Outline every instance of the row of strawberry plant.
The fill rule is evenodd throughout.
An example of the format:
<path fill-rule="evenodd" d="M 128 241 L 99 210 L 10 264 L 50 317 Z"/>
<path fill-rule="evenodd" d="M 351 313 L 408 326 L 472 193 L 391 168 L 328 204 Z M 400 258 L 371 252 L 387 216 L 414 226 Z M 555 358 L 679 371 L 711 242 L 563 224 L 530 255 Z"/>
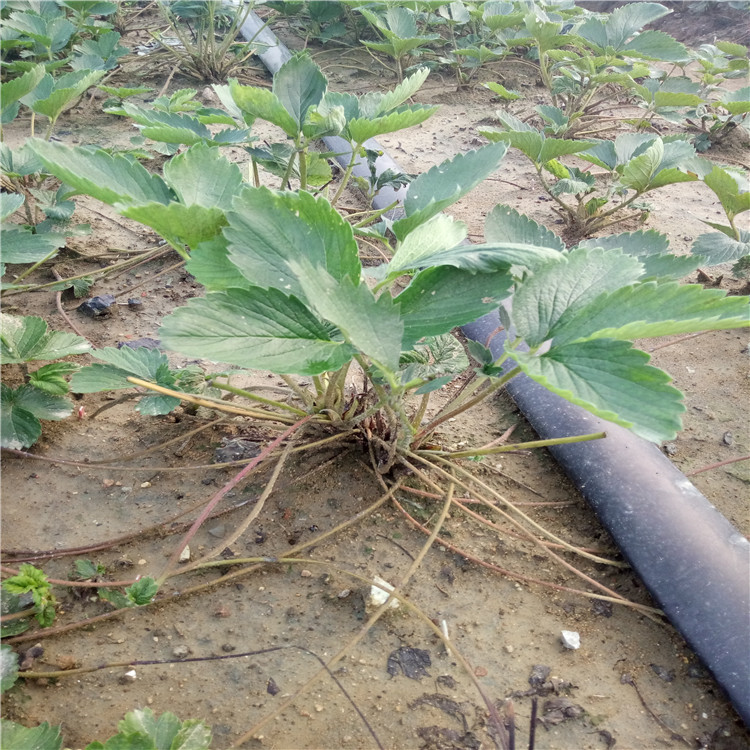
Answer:
<path fill-rule="evenodd" d="M 693 146 L 682 136 L 661 137 L 639 133 L 620 134 L 614 141 L 604 140 L 587 141 L 547 137 L 543 132 L 507 113 L 498 112 L 497 116 L 504 128 L 480 127 L 480 133 L 493 142 L 506 142 L 517 148 L 531 161 L 542 187 L 554 202 L 572 236 L 587 236 L 626 220 L 646 221 L 651 207 L 641 199 L 652 191 L 674 184 L 702 180 L 716 195 L 726 215 L 727 224 L 704 222 L 719 231 L 702 234 L 693 244 L 693 254 L 703 256 L 701 262 L 711 265 L 738 260 L 748 254 L 748 233 L 736 225 L 736 216 L 750 209 L 750 188 L 743 169 L 717 166 L 706 159 L 698 157 Z M 604 170 L 596 176 L 586 169 L 564 165 L 558 157 L 572 155 Z"/>
<path fill-rule="evenodd" d="M 534 270 L 537 261 L 524 263 L 502 253 L 510 250 L 503 244 L 459 252 L 461 226 L 435 214 L 489 174 L 484 167 L 500 163 L 491 159 L 474 174 L 466 166 L 480 163 L 469 155 L 424 176 L 415 185 L 410 195 L 430 196 L 433 204 L 392 227 L 358 228 L 357 232 L 380 240 L 397 261 L 413 253 L 418 261 L 411 267 L 396 264 L 397 276 L 381 268 L 377 273 L 386 274 L 375 286 L 376 294 L 360 284 L 361 271 L 352 260 L 353 239 L 348 245 L 348 262 L 339 268 L 338 276 L 325 267 L 321 290 L 349 278 L 353 288 L 344 294 L 345 306 L 336 310 L 308 309 L 307 319 L 296 305 L 318 296 L 301 286 L 315 276 L 309 269 L 290 271 L 279 258 L 267 269 L 258 258 L 242 260 L 232 249 L 232 222 L 238 222 L 237 202 L 251 195 L 237 166 L 221 156 L 216 146 L 236 144 L 249 139 L 248 127 L 259 117 L 280 126 L 292 144 L 272 144 L 269 159 L 256 149 L 249 151 L 263 165 L 280 171 L 283 189 L 293 174 L 298 176 L 303 189 L 296 196 L 311 196 L 289 211 L 300 218 L 306 205 L 312 212 L 308 227 L 299 226 L 301 237 L 316 231 L 315 224 L 341 221 L 338 215 L 304 190 L 313 160 L 309 145 L 320 135 L 337 134 L 348 138 L 356 154 L 370 137 L 424 121 L 435 108 L 403 104 L 423 83 L 427 71 L 418 71 L 390 92 L 359 97 L 328 92 L 326 78 L 307 56 L 297 55 L 281 69 L 271 91 L 234 84 L 217 89 L 230 115 L 217 110 L 168 111 L 175 96 L 150 110 L 125 103 L 117 111 L 133 118 L 146 135 L 174 144 L 193 144 L 187 151 L 172 158 L 164 168 L 164 178 L 149 174 L 136 160 L 87 148 L 69 149 L 53 143 L 33 141 L 25 152 L 73 189 L 112 204 L 123 215 L 153 227 L 179 253 L 189 260 L 189 270 L 211 291 L 230 297 L 233 289 L 244 289 L 251 278 L 249 305 L 262 291 L 273 296 L 275 290 L 289 299 L 276 302 L 291 305 L 315 334 L 308 348 L 288 332 L 280 340 L 292 339 L 296 356 L 312 350 L 313 362 L 278 359 L 279 339 L 267 341 L 273 356 L 266 362 L 263 347 L 256 347 L 251 357 L 240 362 L 226 357 L 214 357 L 239 366 L 277 368 L 315 375 L 347 367 L 355 358 L 375 382 L 383 381 L 389 387 L 380 393 L 378 407 L 371 405 L 361 413 L 358 404 L 350 403 L 343 413 L 355 417 L 384 408 L 391 422 L 387 433 L 407 445 L 414 435 L 422 435 L 425 429 L 415 418 L 405 418 L 403 396 L 414 390 L 426 396 L 432 383 L 442 384 L 448 375 L 435 368 L 423 377 L 402 379 L 401 364 L 434 360 L 443 343 L 427 342 L 421 354 L 407 354 L 425 336 L 441 335 L 492 307 L 525 279 L 508 272 L 526 267 L 526 274 Z M 649 137 L 631 136 L 627 143 L 591 143 L 548 138 L 527 125 L 506 133 L 484 132 L 490 139 L 507 140 L 521 148 L 533 160 L 541 179 L 543 168 L 559 178 L 551 193 L 573 219 L 604 220 L 609 214 L 600 210 L 606 198 L 585 198 L 593 186 L 583 172 L 559 164 L 555 157 L 588 149 L 589 160 L 606 166 L 619 176 L 612 194 L 631 188 L 637 197 L 647 191 L 672 182 L 697 178 L 688 168 L 696 162 L 684 141 L 667 142 Z M 428 317 L 417 305 L 417 300 L 438 299 L 463 271 L 469 274 L 466 299 L 461 308 L 415 332 L 399 339 L 397 320 L 402 309 Z M 344 329 L 339 330 L 350 311 L 345 305 L 370 311 L 366 316 L 374 320 L 390 306 L 391 337 L 380 331 L 372 338 L 382 346 L 390 340 L 392 349 L 386 357 L 376 357 L 357 336 L 348 341 Z M 743 238 L 734 223 L 734 217 L 746 208 L 746 193 L 729 172 L 704 169 L 705 181 L 720 192 L 730 225 L 717 227 L 729 241 L 742 246 Z M 705 258 L 698 256 L 680 260 L 670 257 L 661 238 L 640 249 L 638 256 L 644 263 L 643 277 L 681 277 Z M 117 370 L 121 388 L 129 375 L 154 377 L 164 363 L 142 352 L 137 367 L 112 353 L 109 364 Z M 439 224 L 447 244 L 440 246 L 433 281 L 447 286 L 422 287 L 431 267 L 423 262 L 420 243 L 432 237 Z M 282 208 L 292 199 L 260 191 L 251 199 L 265 226 L 269 221 L 264 213 L 283 215 Z M 333 403 L 342 408 L 342 391 L 322 389 L 306 405 L 316 411 Z M 399 296 L 399 305 L 390 304 L 388 292 L 396 278 L 409 272 L 413 277 L 412 284 Z M 631 255 L 635 248 L 621 236 L 596 240 L 597 246 L 611 250 L 629 244 Z M 588 398 L 587 407 L 598 413 L 612 413 L 601 396 Z M 268 253 L 284 255 L 265 234 L 257 239 Z M 195 355 L 197 351 L 187 335 L 181 335 L 177 348 Z M 207 124 L 220 122 L 234 126 L 216 135 L 207 130 Z M 102 384 L 80 376 L 78 389 L 95 390 Z M 575 210 L 563 202 L 559 194 L 571 192 L 579 202 Z M 214 337 L 214 343 L 227 355 L 234 344 L 221 343 L 221 337 Z M 159 385 L 174 388 L 178 380 L 171 376 Z M 565 390 L 537 372 L 538 377 L 560 392 Z M 428 219 L 434 222 L 427 233 L 419 227 Z M 196 346 L 206 346 L 205 356 L 214 351 L 207 341 Z M 581 401 L 580 394 L 567 389 L 571 399 Z M 256 322 L 269 312 L 261 310 L 253 315 Z M 517 243 L 544 247 L 535 236 L 532 242 Z M 334 244 L 343 252 L 344 234 Z M 630 198 L 609 210 L 621 208 L 632 202 Z M 333 382 L 343 386 L 344 375 L 338 375 Z M 373 359 L 368 368 L 363 365 L 364 356 Z M 730 316 L 733 325 L 741 321 L 741 316 Z M 626 424 L 636 425 L 629 417 L 621 417 Z M 698 249 L 708 248 L 711 243 L 703 241 Z M 442 253 L 448 253 L 449 262 L 442 262 Z M 699 325 L 700 314 L 689 325 Z M 496 284 L 503 293 L 487 288 Z M 481 292 L 482 305 L 477 302 L 476 293 Z M 345 179 L 331 203 L 340 195 Z M 270 327 L 268 320 L 256 330 Z M 518 367 L 528 364 L 521 356 Z M 165 403 L 176 404 L 176 395 Z M 322 356 L 329 349 L 333 359 Z M 401 332 L 409 328 L 402 320 Z M 274 280 L 283 279 L 281 288 Z M 396 396 L 385 398 L 390 390 Z M 410 376 L 416 369 L 407 367 Z M 318 374 L 309 369 L 322 368 Z M 271 328 L 279 322 L 271 319 Z"/>
<path fill-rule="evenodd" d="M 558 135 L 591 134 L 601 128 L 600 111 L 612 106 L 613 92 L 618 90 L 643 110 L 642 116 L 630 119 L 637 128 L 650 128 L 656 116 L 696 130 L 696 146 L 703 151 L 738 126 L 749 127 L 750 91 L 747 87 L 732 91 L 722 85 L 728 80 L 748 76 L 748 50 L 741 44 L 720 41 L 691 50 L 666 33 L 643 28 L 670 13 L 668 8 L 653 2 L 629 3 L 609 13 L 592 11 L 576 3 L 470 2 L 459 0 L 449 3 L 418 2 L 406 4 L 327 3 L 324 20 L 316 3 L 271 3 L 272 7 L 288 15 L 303 12 L 303 5 L 324 42 L 348 32 L 352 40 L 362 39 L 362 28 L 355 13 L 359 13 L 378 38 L 361 40 L 368 49 L 394 60 L 399 78 L 416 67 L 452 67 L 460 84 L 473 81 L 483 66 L 519 55 L 535 62 L 551 100 L 551 112 Z M 497 85 L 493 90 L 504 99 L 518 99 L 521 95 Z M 683 73 L 678 75 L 663 70 L 664 62 Z M 689 67 L 697 70 L 696 81 L 683 72 Z"/>
<path fill-rule="evenodd" d="M 466 226 L 440 213 L 499 167 L 507 146 L 499 142 L 459 156 L 421 175 L 412 184 L 402 220 L 356 231 L 379 239 L 391 253 L 391 261 L 374 269 L 361 268 L 354 231 L 325 198 L 305 191 L 276 191 L 244 184 L 240 169 L 208 143 L 197 143 L 165 164 L 164 178 L 150 174 L 135 161 L 97 150 L 35 140 L 29 145 L 48 171 L 76 190 L 114 205 L 120 213 L 155 228 L 188 262 L 188 270 L 207 288 L 207 295 L 172 313 L 162 325 L 161 340 L 175 352 L 240 366 L 315 377 L 316 389 L 296 407 L 326 421 L 349 425 L 380 413 L 384 439 L 407 449 L 417 447 L 438 424 L 423 420 L 424 408 L 411 411 L 405 398 L 412 394 L 425 396 L 451 378 L 462 358 L 451 351 L 446 372 L 435 354 L 450 347 L 440 336 L 494 308 L 513 293 L 514 305 L 505 324 L 518 334 L 503 358 L 515 363 L 510 373 L 524 372 L 558 393 L 653 440 L 666 440 L 679 429 L 680 395 L 631 343 L 634 338 L 747 325 L 747 300 L 677 282 L 697 261 L 670 256 L 663 237 L 651 232 L 592 239 L 567 250 L 549 231 L 502 205 L 488 215 L 485 244 L 465 247 Z M 272 92 L 233 84 L 228 88 L 235 104 L 250 120 L 261 115 L 286 125 L 289 138 L 304 137 L 306 122 L 333 124 L 356 145 L 404 117 L 425 118 L 430 108 L 399 109 L 399 103 L 423 78 L 417 74 L 388 94 L 343 98 L 322 88 L 278 86 Z M 501 387 L 509 378 L 481 351 L 473 389 L 480 396 Z M 81 371 L 73 379 L 78 391 L 100 390 L 107 381 L 101 368 Z M 352 398 L 343 389 L 347 371 L 355 361 L 367 375 L 368 386 Z M 276 83 L 312 70 L 309 58 L 296 56 L 280 70 Z M 118 361 L 113 367 L 123 386 L 137 371 Z M 292 158 L 303 156 L 306 142 L 297 140 Z M 653 143 L 642 155 L 655 160 Z"/>

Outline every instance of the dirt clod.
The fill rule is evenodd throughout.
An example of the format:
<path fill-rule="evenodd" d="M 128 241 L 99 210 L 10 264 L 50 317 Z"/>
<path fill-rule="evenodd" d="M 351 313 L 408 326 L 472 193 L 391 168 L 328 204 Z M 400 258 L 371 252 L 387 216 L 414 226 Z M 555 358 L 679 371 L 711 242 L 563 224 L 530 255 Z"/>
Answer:
<path fill-rule="evenodd" d="M 406 647 L 401 647 L 390 654 L 387 661 L 387 672 L 393 677 L 401 672 L 407 677 L 411 679 L 418 680 L 424 677 L 429 677 L 426 667 L 431 666 L 431 659 L 428 650 Z"/>

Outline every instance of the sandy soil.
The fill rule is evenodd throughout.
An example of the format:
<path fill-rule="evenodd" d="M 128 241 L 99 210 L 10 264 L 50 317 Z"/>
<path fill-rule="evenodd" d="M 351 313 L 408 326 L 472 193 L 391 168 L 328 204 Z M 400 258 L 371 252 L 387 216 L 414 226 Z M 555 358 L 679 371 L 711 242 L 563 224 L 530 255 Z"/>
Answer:
<path fill-rule="evenodd" d="M 206 720 L 214 729 L 214 748 L 225 748 L 255 726 L 255 737 L 244 746 L 262 748 L 357 748 L 382 747 L 459 748 L 490 747 L 485 705 L 470 676 L 419 616 L 402 606 L 379 621 L 341 661 L 280 714 L 274 714 L 314 673 L 360 630 L 367 617 L 365 604 L 373 575 L 397 583 L 410 567 L 426 540 L 390 502 L 337 535 L 316 543 L 314 539 L 364 510 L 383 494 L 361 449 L 334 446 L 290 459 L 256 522 L 220 555 L 225 559 L 283 555 L 308 542 L 291 562 L 261 565 L 219 585 L 171 602 L 174 593 L 216 580 L 234 569 L 229 565 L 172 580 L 151 607 L 127 611 L 81 629 L 54 635 L 28 633 L 19 650 L 41 643 L 45 650 L 35 669 L 119 665 L 51 681 L 23 681 L 4 697 L 3 715 L 29 725 L 44 721 L 62 724 L 67 748 L 110 736 L 125 711 L 142 706 Z M 513 698 L 520 746 L 525 746 L 533 696 L 546 723 L 537 730 L 537 749 L 636 749 L 686 746 L 730 750 L 749 746 L 750 737 L 716 684 L 669 624 L 640 610 L 585 598 L 567 589 L 593 590 L 527 540 L 514 538 L 506 521 L 495 531 L 455 508 L 447 523 L 443 541 L 430 549 L 406 590 L 407 599 L 436 624 L 444 622 L 452 643 L 492 702 Z M 236 419 L 205 427 L 216 416 L 179 410 L 169 417 L 142 418 L 128 401 L 91 418 L 48 424 L 34 454 L 86 463 L 5 460 L 3 474 L 3 552 L 16 551 L 78 548 L 137 533 L 131 541 L 44 561 L 49 576 L 67 579 L 77 558 L 105 564 L 110 581 L 160 573 L 185 526 L 237 469 L 205 468 L 226 439 L 244 437 L 266 443 L 277 433 Z M 748 401 L 747 335 L 734 331 L 712 333 L 657 350 L 653 357 L 686 393 L 685 430 L 667 451 L 685 473 L 750 452 L 744 406 Z M 546 452 L 472 463 L 471 471 L 498 493 L 565 540 L 618 562 L 620 555 L 589 508 Z M 483 88 L 456 89 L 453 80 L 431 77 L 417 100 L 441 104 L 440 113 L 418 128 L 379 139 L 406 172 L 418 172 L 481 143 L 476 126 L 489 120 L 498 106 Z M 70 314 L 96 347 L 158 334 L 159 319 L 201 289 L 181 268 L 158 275 L 177 260 L 169 255 L 96 284 L 95 294 L 142 295 L 143 312 L 124 307 L 103 321 Z M 483 217 L 500 201 L 561 232 L 562 227 L 521 155 L 510 151 L 499 172 L 450 211 L 481 238 Z M 717 209 L 711 193 L 692 184 L 657 190 L 647 226 L 669 234 L 673 249 L 685 252 Z M 84 198 L 75 218 L 92 223 L 94 234 L 72 241 L 70 247 L 106 263 L 152 247 L 157 237 Z M 514 441 L 534 437 L 512 403 L 501 397 L 447 427 L 438 437 L 445 444 L 485 444 L 515 425 Z M 269 475 L 260 471 L 230 494 L 190 546 L 194 559 L 227 539 L 255 505 Z M 747 462 L 695 475 L 694 484 L 745 534 L 749 534 Z M 61 120 L 55 134 L 68 143 L 124 144 L 134 131 L 101 111 L 97 100 L 86 102 Z M 639 605 L 654 606 L 634 571 L 568 556 L 583 572 Z M 61 626 L 111 611 L 88 589 L 58 589 Z M 325 51 L 319 58 L 336 90 L 364 90 L 393 85 L 390 78 L 336 66 Z M 4 310 L 44 316 L 53 328 L 64 329 L 51 292 L 9 297 Z M 404 648 L 427 651 L 429 662 L 418 679 L 388 672 L 389 658 Z M 528 107 L 544 100 L 525 66 L 505 63 L 491 73 L 529 94 Z M 403 492 L 396 498 L 422 522 L 440 511 L 431 500 Z M 711 159 L 747 164 L 747 144 L 737 141 Z M 63 273 L 92 267 L 71 252 L 56 262 Z M 579 631 L 582 648 L 572 652 L 561 645 L 561 630 Z M 82 398 L 87 414 L 112 401 L 105 394 Z M 171 662 L 136 666 L 135 681 L 125 675 L 134 660 Z M 261 372 L 250 385 L 282 385 Z M 25 133 L 22 121 L 9 132 L 10 143 Z M 194 84 L 175 75 L 171 90 Z M 511 576 L 481 566 L 467 556 L 507 571 Z M 721 285 L 739 288 L 726 274 Z"/>

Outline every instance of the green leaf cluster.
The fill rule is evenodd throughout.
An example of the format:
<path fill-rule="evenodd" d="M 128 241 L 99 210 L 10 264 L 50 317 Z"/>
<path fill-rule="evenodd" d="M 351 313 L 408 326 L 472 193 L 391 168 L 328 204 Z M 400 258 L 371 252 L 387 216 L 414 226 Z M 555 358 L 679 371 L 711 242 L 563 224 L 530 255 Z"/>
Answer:
<path fill-rule="evenodd" d="M 692 248 L 693 254 L 705 256 L 707 266 L 727 262 L 741 260 L 750 254 L 750 231 L 737 226 L 736 218 L 740 214 L 750 210 L 750 185 L 744 172 L 734 169 L 715 166 L 704 174 L 703 181 L 716 195 L 726 215 L 728 224 L 705 222 L 718 231 L 705 233 L 696 238 Z"/>
<path fill-rule="evenodd" d="M 750 326 L 750 308 L 747 298 L 727 297 L 724 292 L 672 281 L 682 273 L 681 261 L 666 253 L 666 239 L 654 232 L 639 232 L 591 240 L 561 252 L 556 242 L 554 259 L 543 259 L 516 282 L 512 310 L 506 314 L 516 337 L 507 354 L 530 377 L 557 394 L 603 418 L 625 426 L 646 439 L 658 442 L 673 438 L 681 426 L 681 393 L 669 384 L 670 376 L 648 364 L 648 354 L 633 348 L 632 340 L 705 330 Z M 523 222 L 507 207 L 494 217 L 500 224 L 495 230 L 511 239 L 522 230 L 527 240 L 536 229 L 539 248 L 549 244 L 547 231 L 528 219 Z M 485 367 L 492 365 L 478 352 L 476 356 Z"/>
<path fill-rule="evenodd" d="M 124 155 L 112 155 L 101 149 L 74 147 L 32 139 L 30 145 L 49 173 L 57 177 L 76 192 L 90 195 L 115 207 L 121 215 L 131 218 L 153 228 L 173 246 L 183 257 L 187 257 L 185 246 L 192 248 L 215 237 L 226 223 L 225 213 L 243 182 L 239 167 L 222 156 L 217 150 L 204 143 L 197 143 L 165 164 L 163 178 L 149 173 L 140 163 Z"/>
<path fill-rule="evenodd" d="M 142 577 L 130 586 L 124 589 L 124 593 L 114 588 L 106 587 L 97 588 L 97 592 L 100 599 L 107 601 L 118 609 L 147 605 L 151 602 L 158 591 L 158 585 L 154 579 L 150 577 Z"/>
<path fill-rule="evenodd" d="M 581 141 L 551 137 L 507 112 L 498 112 L 497 116 L 505 129 L 483 127 L 479 132 L 493 142 L 506 142 L 520 150 L 534 165 L 543 188 L 562 210 L 564 220 L 578 236 L 586 236 L 626 218 L 635 218 L 639 214 L 628 214 L 625 209 L 646 193 L 661 187 L 682 182 L 696 181 L 711 169 L 709 163 L 697 157 L 695 149 L 687 140 L 678 137 L 662 138 L 650 134 L 634 133 L 621 134 L 614 140 Z M 558 157 L 574 154 L 606 170 L 609 174 L 598 178 L 586 171 L 564 165 Z M 555 108 L 538 108 L 550 123 L 564 124 Z M 557 179 L 551 185 L 544 173 L 550 174 Z M 562 196 L 573 196 L 574 203 L 564 200 Z"/>
<path fill-rule="evenodd" d="M 592 141 L 549 138 L 542 132 L 511 114 L 507 112 L 498 111 L 496 114 L 504 129 L 500 129 L 487 126 L 479 129 L 480 133 L 492 142 L 504 142 L 518 149 L 537 166 L 541 167 L 562 156 L 579 153 L 593 145 Z"/>
<path fill-rule="evenodd" d="M 55 617 L 56 600 L 46 576 L 43 571 L 28 563 L 22 563 L 19 568 L 19 573 L 4 580 L 1 586 L 11 594 L 20 595 L 30 593 L 34 604 L 36 619 L 43 628 L 51 625 Z"/>
<path fill-rule="evenodd" d="M 102 361 L 84 367 L 77 371 L 71 379 L 71 390 L 76 393 L 89 393 L 114 390 L 130 389 L 135 386 L 127 378 L 135 377 L 172 390 L 194 392 L 194 368 L 171 370 L 165 354 L 157 350 L 143 347 L 135 349 L 124 347 L 120 349 L 112 347 L 106 347 L 92 352 L 96 358 Z M 170 413 L 181 403 L 178 398 L 157 393 L 150 393 L 141 397 L 135 409 L 142 414 L 155 416 Z"/>
<path fill-rule="evenodd" d="M 90 346 L 86 340 L 77 335 L 63 332 L 49 331 L 46 322 L 40 318 L 31 316 L 17 317 L 0 312 L 0 364 L 23 363 L 40 360 L 58 359 L 66 356 L 85 353 L 90 350 Z"/>
<path fill-rule="evenodd" d="M 422 338 L 440 335 L 491 310 L 510 290 L 509 261 L 498 248 L 459 247 L 467 232 L 464 225 L 437 214 L 441 209 L 462 197 L 500 163 L 506 147 L 494 144 L 442 164 L 426 178 L 413 181 L 403 224 L 396 223 L 393 230 L 399 239 L 391 265 L 382 271 L 383 280 L 375 291 L 362 281 L 362 269 L 352 229 L 324 198 L 308 194 L 272 191 L 266 188 L 246 188 L 234 201 L 223 240 L 199 248 L 189 269 L 210 291 L 205 298 L 195 299 L 166 318 L 159 335 L 167 347 L 186 354 L 274 372 L 313 375 L 338 370 L 356 356 L 365 357 L 386 381 L 397 387 L 400 356 Z M 396 278 L 406 276 L 412 280 L 396 297 L 390 291 Z M 465 296 L 456 294 L 457 288 L 468 292 Z"/>
<path fill-rule="evenodd" d="M 95 742 L 88 745 L 85 750 L 118 750 L 128 748 L 128 750 L 209 750 L 212 739 L 212 734 L 208 726 L 201 720 L 191 719 L 183 721 L 170 712 L 166 712 L 157 717 L 150 708 L 135 710 L 126 714 L 125 718 L 118 724 L 118 734 L 103 743 Z"/>
<path fill-rule="evenodd" d="M 308 163 L 312 155 L 308 153 L 311 142 L 325 136 L 340 136 L 352 143 L 355 153 L 369 139 L 421 123 L 434 113 L 435 107 L 404 104 L 421 86 L 428 74 L 428 69 L 421 69 L 390 91 L 382 93 L 372 92 L 359 97 L 353 94 L 329 92 L 327 79 L 308 54 L 298 53 L 291 57 L 275 75 L 272 89 L 240 85 L 236 80 L 230 80 L 229 91 L 233 103 L 248 125 L 260 118 L 278 126 L 292 142 L 290 148 L 278 149 L 279 144 L 271 144 L 269 152 L 250 151 L 262 164 L 283 177 L 282 188 L 294 173 L 295 158 L 297 162 L 296 173 L 305 189 L 307 185 Z M 318 182 L 330 182 L 331 172 L 315 174 Z"/>
<path fill-rule="evenodd" d="M 86 559 L 78 559 L 74 561 L 75 572 L 79 579 L 84 580 L 88 580 L 98 578 L 106 573 L 106 567 L 100 564 L 96 564 L 90 560 Z"/>
<path fill-rule="evenodd" d="M 65 199 L 66 189 L 62 186 L 55 191 L 32 186 L 43 182 L 44 175 L 36 175 L 26 178 L 13 175 L 10 182 L 22 192 L 0 193 L 0 206 L 2 211 L 3 252 L 1 269 L 5 268 L 5 263 L 20 264 L 33 264 L 18 275 L 13 283 L 6 284 L 3 288 L 15 286 L 40 265 L 56 256 L 59 249 L 65 246 L 67 237 L 90 234 L 90 225 L 70 225 L 75 208 L 74 202 Z M 24 217 L 30 224 L 15 223 L 9 220 L 20 207 L 24 207 Z M 47 217 L 40 220 L 40 213 Z"/>
<path fill-rule="evenodd" d="M 209 750 L 212 740 L 212 731 L 203 721 L 195 719 L 181 720 L 169 711 L 157 717 L 149 707 L 128 712 L 118 724 L 118 733 L 104 742 L 96 741 L 87 745 L 85 750 Z M 28 728 L 6 719 L 1 719 L 1 726 L 4 750 L 61 750 L 63 742 L 60 726 L 51 726 L 46 722 L 35 727 Z M 3 645 L 3 654 L 10 648 Z"/>
<path fill-rule="evenodd" d="M 594 17 L 587 20 L 577 30 L 578 36 L 585 40 L 593 50 L 601 54 L 618 54 L 628 57 L 674 62 L 687 62 L 690 57 L 686 47 L 667 34 L 652 30 L 642 31 L 643 27 L 671 12 L 667 8 L 657 3 L 641 2 L 626 5 L 615 9 L 603 19 Z"/>
<path fill-rule="evenodd" d="M 399 73 L 399 78 L 403 78 L 403 68 L 404 58 L 408 55 L 415 56 L 420 49 L 440 38 L 439 34 L 420 32 L 417 23 L 417 13 L 410 8 L 396 5 L 388 5 L 383 13 L 378 13 L 363 7 L 359 8 L 360 12 L 382 37 L 384 41 L 378 42 L 362 40 L 367 47 L 391 56 L 397 62 Z"/>
<path fill-rule="evenodd" d="M 119 32 L 111 30 L 100 33 L 98 37 L 85 39 L 73 46 L 74 55 L 71 61 L 71 67 L 75 70 L 81 70 L 108 71 L 114 69 L 119 63 L 119 59 L 129 53 L 129 49 L 119 44 L 121 37 Z"/>
<path fill-rule="evenodd" d="M 139 129 L 144 137 L 160 143 L 156 150 L 170 156 L 176 153 L 179 145 L 193 145 L 199 143 L 215 146 L 241 145 L 251 140 L 249 129 L 236 127 L 238 121 L 243 125 L 240 113 L 231 108 L 232 114 L 216 108 L 206 107 L 196 99 L 197 91 L 193 89 L 181 89 L 168 96 L 164 95 L 156 98 L 150 108 L 123 101 L 128 97 L 151 90 L 146 88 L 118 89 L 100 86 L 114 97 L 104 103 L 103 108 L 107 113 L 129 117 Z M 229 126 L 215 133 L 209 129 L 208 125 L 224 125 Z"/>
<path fill-rule="evenodd" d="M 60 725 L 50 725 L 46 722 L 34 727 L 28 728 L 7 719 L 0 719 L 0 729 L 3 739 L 3 746 L 9 750 L 61 750 L 63 743 Z"/>
<path fill-rule="evenodd" d="M 5 383 L 0 386 L 0 445 L 10 448 L 24 448 L 33 445 L 41 434 L 41 419 L 60 420 L 70 415 L 73 405 L 66 395 L 69 389 L 66 377 L 78 369 L 75 364 L 60 362 L 53 362 L 37 369 L 29 374 L 27 383 L 14 388 Z M 42 360 L 56 360 L 67 356 L 85 353 L 91 349 L 89 343 L 78 335 L 48 330 L 47 324 L 43 319 L 31 316 L 17 317 L 0 312 L 0 363 L 4 365 L 25 363 Z"/>

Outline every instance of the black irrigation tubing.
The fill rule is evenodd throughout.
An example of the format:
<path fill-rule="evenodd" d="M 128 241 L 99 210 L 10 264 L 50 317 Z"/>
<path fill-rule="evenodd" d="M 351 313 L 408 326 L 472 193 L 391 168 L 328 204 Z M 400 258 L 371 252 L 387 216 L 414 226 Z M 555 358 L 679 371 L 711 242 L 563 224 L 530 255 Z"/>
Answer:
<path fill-rule="evenodd" d="M 742 719 L 750 727 L 750 543 L 694 486 L 657 447 L 621 427 L 593 416 L 522 375 L 513 379 L 506 388 L 542 440 L 606 430 L 605 440 L 554 447 L 549 449 L 593 509 L 670 620 L 726 692 Z M 292 55 L 254 13 L 241 29 L 244 36 L 266 47 L 259 57 L 272 74 Z M 504 334 L 493 335 L 500 325 L 496 312 L 462 328 L 467 337 L 489 345 L 496 359 L 503 352 Z M 381 190 L 372 202 L 375 209 L 382 209 L 396 201 L 403 202 L 408 188 Z M 351 144 L 338 137 L 324 138 L 328 150 L 337 153 L 339 162 L 346 168 L 351 155 Z M 376 163 L 377 175 L 387 169 L 403 172 L 385 152 Z M 365 160 L 360 158 L 353 175 L 370 180 L 370 170 Z M 366 147 L 383 152 L 373 140 Z"/>

